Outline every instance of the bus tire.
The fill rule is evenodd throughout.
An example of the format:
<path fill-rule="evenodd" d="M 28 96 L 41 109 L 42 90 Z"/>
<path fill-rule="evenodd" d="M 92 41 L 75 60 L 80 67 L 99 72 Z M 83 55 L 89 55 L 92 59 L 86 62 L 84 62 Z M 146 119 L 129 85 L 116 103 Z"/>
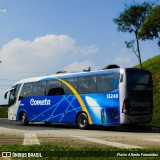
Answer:
<path fill-rule="evenodd" d="M 21 124 L 25 126 L 27 126 L 29 123 L 27 119 L 27 116 L 25 112 L 23 112 L 21 116 Z"/>
<path fill-rule="evenodd" d="M 80 113 L 77 120 L 77 126 L 81 129 L 87 129 L 88 125 L 88 115 L 87 117 L 86 113 Z"/>

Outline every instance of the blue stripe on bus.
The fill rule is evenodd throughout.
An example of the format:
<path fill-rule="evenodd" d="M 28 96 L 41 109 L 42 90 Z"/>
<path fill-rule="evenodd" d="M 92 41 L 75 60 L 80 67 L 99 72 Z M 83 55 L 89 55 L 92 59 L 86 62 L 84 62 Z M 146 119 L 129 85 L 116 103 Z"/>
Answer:
<path fill-rule="evenodd" d="M 22 110 L 26 111 L 28 120 L 34 122 L 46 122 L 67 123 L 75 123 L 77 114 L 80 111 L 82 111 L 82 108 L 77 99 L 74 95 L 65 95 L 61 96 L 55 96 L 35 97 L 29 97 L 22 100 L 19 107 L 18 112 L 19 114 Z M 107 99 L 106 94 L 106 93 L 101 93 L 97 94 L 82 94 L 81 97 L 86 106 L 89 113 L 92 119 L 93 124 L 101 125 L 105 125 L 120 124 L 120 117 L 119 102 L 119 98 Z M 45 98 L 51 101 L 51 105 L 31 105 L 31 100 L 34 99 L 36 103 L 36 101 L 44 101 Z M 102 118 L 101 111 L 104 110 L 104 121 L 102 124 Z M 115 91 L 107 93 L 112 94 L 116 94 L 115 93 L 119 95 L 118 90 L 115 90 Z"/>
<path fill-rule="evenodd" d="M 47 122 L 70 123 L 75 123 L 77 114 L 80 111 L 85 111 L 87 114 L 89 118 L 89 123 L 92 124 L 106 125 L 109 124 L 119 124 L 120 122 L 119 97 L 119 91 L 118 89 L 110 92 L 104 93 L 83 94 L 79 95 L 77 91 L 67 82 L 58 78 L 64 78 L 75 77 L 82 76 L 87 75 L 107 73 L 119 73 L 119 69 L 115 70 L 111 70 L 94 72 L 90 72 L 67 75 L 58 75 L 57 73 L 57 77 L 49 77 L 41 79 L 41 81 L 48 80 L 52 80 L 56 79 L 64 83 L 67 87 L 71 89 L 73 93 L 73 95 L 50 96 L 34 97 L 28 97 L 23 99 L 20 104 L 18 109 L 17 120 L 20 118 L 18 116 L 21 111 L 25 110 L 29 121 L 42 122 Z M 113 95 L 118 95 L 118 97 L 109 98 L 106 94 Z M 51 102 L 49 105 L 45 104 L 45 100 Z M 35 102 L 39 105 L 33 105 L 31 101 Z M 38 104 L 38 103 L 42 103 L 43 104 Z M 102 116 L 102 112 L 104 112 L 103 114 Z"/>

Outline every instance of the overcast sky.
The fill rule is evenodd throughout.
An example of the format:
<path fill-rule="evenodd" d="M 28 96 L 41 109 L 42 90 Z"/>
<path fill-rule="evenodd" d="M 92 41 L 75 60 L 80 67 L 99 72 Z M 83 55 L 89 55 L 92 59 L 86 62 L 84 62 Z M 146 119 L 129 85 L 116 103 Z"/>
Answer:
<path fill-rule="evenodd" d="M 117 32 L 117 26 L 113 23 L 113 19 L 121 12 L 122 12 L 125 4 L 129 5 L 132 0 L 13 0 L 0 0 L 0 61 L 3 61 L 0 64 L 0 105 L 5 102 L 2 97 L 5 90 L 9 88 L 18 80 L 25 78 L 54 74 L 58 71 L 64 70 L 69 72 L 76 71 L 81 71 L 89 67 L 93 70 L 101 69 L 102 68 L 109 64 L 116 64 L 122 67 L 131 67 L 139 63 L 135 55 L 129 50 L 125 46 L 124 42 L 134 39 L 134 35 L 127 33 L 123 33 Z M 140 45 L 142 57 L 142 61 L 144 61 L 159 54 L 160 54 L 156 41 L 142 41 Z M 143 2 L 143 0 L 134 0 L 137 2 Z"/>

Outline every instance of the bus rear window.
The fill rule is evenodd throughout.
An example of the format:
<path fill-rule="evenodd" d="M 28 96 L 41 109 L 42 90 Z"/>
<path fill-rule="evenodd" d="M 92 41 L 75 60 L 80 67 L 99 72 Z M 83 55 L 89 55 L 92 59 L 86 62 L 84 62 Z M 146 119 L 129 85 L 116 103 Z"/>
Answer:
<path fill-rule="evenodd" d="M 136 84 L 137 85 L 152 85 L 152 78 L 150 72 L 146 70 L 132 69 L 127 69 L 127 84 L 130 85 Z"/>

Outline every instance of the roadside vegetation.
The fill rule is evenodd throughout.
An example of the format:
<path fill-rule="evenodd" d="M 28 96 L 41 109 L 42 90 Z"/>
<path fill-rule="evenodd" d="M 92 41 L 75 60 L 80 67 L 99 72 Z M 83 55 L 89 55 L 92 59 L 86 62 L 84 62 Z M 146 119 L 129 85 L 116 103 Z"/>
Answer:
<path fill-rule="evenodd" d="M 8 107 L 5 105 L 0 105 L 0 118 L 7 118 L 8 112 L 7 114 L 8 110 Z"/>
<path fill-rule="evenodd" d="M 27 146 L 11 145 L 7 146 L 7 145 L 0 146 L 0 151 L 4 150 L 2 151 L 12 152 L 13 156 L 19 155 L 15 153 L 25 153 L 26 156 L 28 156 L 28 152 L 31 155 L 30 153 L 41 153 L 38 155 L 43 157 L 41 158 L 11 158 L 19 160 L 21 159 L 25 160 L 25 159 L 29 160 L 38 159 L 44 160 L 42 159 L 64 159 L 62 160 L 74 159 L 97 160 L 102 160 L 106 159 L 109 160 L 111 159 L 116 160 L 123 159 L 121 160 L 128 159 L 134 160 L 141 159 L 157 159 L 160 157 L 159 153 L 159 149 L 145 149 L 147 148 L 141 149 L 120 149 L 109 147 L 81 147 L 77 146 L 77 147 L 68 146 L 66 147 L 59 145 L 51 144 L 53 145 L 35 145 Z M 153 155 L 155 156 L 150 156 Z"/>

